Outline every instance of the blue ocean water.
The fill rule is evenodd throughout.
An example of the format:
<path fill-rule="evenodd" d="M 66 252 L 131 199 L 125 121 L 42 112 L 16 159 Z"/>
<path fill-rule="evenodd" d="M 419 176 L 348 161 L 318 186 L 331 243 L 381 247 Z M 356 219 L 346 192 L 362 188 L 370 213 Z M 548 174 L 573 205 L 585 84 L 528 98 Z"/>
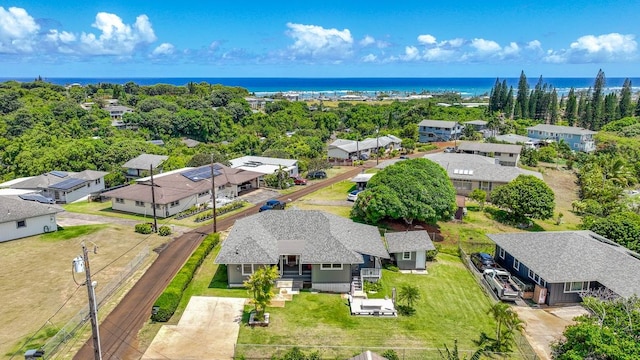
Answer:
<path fill-rule="evenodd" d="M 170 84 L 180 86 L 193 82 L 198 83 L 203 82 L 242 87 L 257 95 L 266 95 L 281 92 L 296 92 L 306 96 L 322 95 L 333 96 L 348 93 L 358 92 L 371 95 L 380 92 L 403 94 L 457 92 L 464 96 L 480 96 L 489 93 L 497 78 L 320 78 L 220 78 L 194 77 L 192 78 L 45 78 L 44 80 L 55 84 L 66 85 L 77 83 L 82 85 L 102 83 L 111 83 L 124 84 L 130 81 L 140 85 Z M 544 82 L 555 87 L 558 94 L 567 94 L 570 88 L 581 89 L 587 89 L 593 86 L 595 78 L 543 78 Z M 606 86 L 608 91 L 620 90 L 626 78 L 606 78 Z M 506 80 L 508 86 L 513 86 L 516 91 L 519 78 L 500 78 Z M 640 91 L 640 78 L 630 78 L 634 86 L 633 91 Z M 532 89 L 537 82 L 539 78 L 527 78 Z M 0 78 L 0 81 L 12 80 L 25 81 L 30 81 L 34 79 L 16 79 Z"/>

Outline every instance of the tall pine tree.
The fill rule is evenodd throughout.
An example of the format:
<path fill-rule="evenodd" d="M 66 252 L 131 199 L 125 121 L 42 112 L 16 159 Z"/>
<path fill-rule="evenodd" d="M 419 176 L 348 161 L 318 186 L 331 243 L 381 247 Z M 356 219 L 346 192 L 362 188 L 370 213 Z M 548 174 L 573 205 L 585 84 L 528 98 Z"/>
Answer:
<path fill-rule="evenodd" d="M 569 92 L 568 97 L 566 104 L 565 112 L 564 116 L 569 126 L 574 126 L 578 113 L 578 109 L 577 98 L 575 93 L 575 89 L 572 87 Z"/>
<path fill-rule="evenodd" d="M 522 70 L 518 84 L 518 89 L 515 102 L 514 109 L 514 119 L 520 119 L 527 118 L 529 114 L 529 106 L 528 102 L 529 98 L 529 87 L 525 73 Z"/>
<path fill-rule="evenodd" d="M 587 120 L 589 127 L 587 128 L 598 131 L 603 124 L 604 120 L 604 114 L 603 110 L 604 106 L 604 88 L 606 84 L 605 76 L 604 72 L 600 69 L 597 75 L 595 80 L 590 104 L 591 110 L 590 116 Z"/>
<path fill-rule="evenodd" d="M 631 101 L 632 93 L 632 85 L 630 79 L 626 78 L 623 85 L 622 89 L 620 93 L 620 99 L 618 107 L 619 109 L 619 118 L 629 117 L 633 115 L 633 106 Z"/>

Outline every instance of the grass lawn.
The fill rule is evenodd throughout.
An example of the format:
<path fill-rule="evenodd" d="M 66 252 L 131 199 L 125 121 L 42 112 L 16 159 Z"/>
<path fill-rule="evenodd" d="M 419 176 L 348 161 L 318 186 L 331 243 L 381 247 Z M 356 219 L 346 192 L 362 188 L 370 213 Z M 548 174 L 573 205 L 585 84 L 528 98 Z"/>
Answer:
<path fill-rule="evenodd" d="M 314 192 L 302 198 L 301 201 L 310 200 L 346 200 L 347 196 L 351 190 L 355 190 L 356 186 L 355 184 L 349 180 L 344 180 Z"/>
<path fill-rule="evenodd" d="M 491 304 L 472 276 L 457 257 L 441 254 L 436 262 L 429 264 L 429 275 L 401 274 L 383 270 L 384 290 L 374 295 L 378 297 L 391 296 L 391 287 L 399 288 L 403 284 L 411 284 L 419 287 L 422 297 L 416 305 L 416 315 L 393 318 L 359 317 L 351 316 L 346 301 L 340 295 L 304 292 L 294 296 L 293 301 L 287 302 L 284 308 L 269 308 L 271 324 L 265 328 L 241 326 L 238 341 L 239 351 L 249 351 L 252 347 L 245 344 L 261 344 L 296 345 L 302 348 L 318 346 L 343 346 L 346 353 L 340 355 L 348 357 L 353 355 L 353 351 L 367 347 L 400 348 L 444 348 L 444 344 L 452 346 L 454 339 L 458 339 L 460 349 L 475 349 L 473 342 L 483 331 L 491 334 L 494 330 L 494 320 L 486 313 Z M 274 349 L 253 348 L 254 350 L 267 352 Z"/>

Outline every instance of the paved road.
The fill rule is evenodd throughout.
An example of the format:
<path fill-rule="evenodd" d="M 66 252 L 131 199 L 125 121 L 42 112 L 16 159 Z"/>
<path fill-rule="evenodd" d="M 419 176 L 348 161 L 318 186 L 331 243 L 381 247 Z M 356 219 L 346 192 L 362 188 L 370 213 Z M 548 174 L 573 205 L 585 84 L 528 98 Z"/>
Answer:
<path fill-rule="evenodd" d="M 143 354 L 138 348 L 137 339 L 137 334 L 146 321 L 150 319 L 152 305 L 184 263 L 201 242 L 206 235 L 212 232 L 212 225 L 205 225 L 176 238 L 160 253 L 158 257 L 145 273 L 114 309 L 102 322 L 100 326 L 100 334 L 103 359 L 140 359 Z M 375 166 L 375 161 L 370 161 L 363 166 L 355 168 L 346 172 L 324 180 L 312 182 L 299 191 L 279 197 L 280 201 L 293 201 L 329 185 L 351 178 L 366 168 Z M 258 212 L 258 207 L 253 207 L 221 220 L 217 221 L 217 231 L 222 231 L 232 226 L 235 220 Z M 90 338 L 75 356 L 74 360 L 86 360 L 94 357 L 92 340 Z"/>

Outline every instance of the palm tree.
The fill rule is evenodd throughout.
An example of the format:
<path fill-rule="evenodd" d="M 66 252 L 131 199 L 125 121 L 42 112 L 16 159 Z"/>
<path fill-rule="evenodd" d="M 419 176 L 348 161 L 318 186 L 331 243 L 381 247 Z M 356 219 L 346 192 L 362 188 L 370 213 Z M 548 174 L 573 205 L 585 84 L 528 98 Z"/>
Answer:
<path fill-rule="evenodd" d="M 458 344 L 457 339 L 455 339 L 453 348 L 451 351 L 445 344 L 445 352 L 443 352 L 439 349 L 438 349 L 441 359 L 446 360 L 467 360 L 467 356 L 461 357 L 458 348 Z M 485 351 L 482 348 L 475 351 L 468 360 L 479 360 L 481 356 Z"/>
<path fill-rule="evenodd" d="M 494 346 L 492 347 L 494 351 L 510 351 L 510 345 L 509 343 L 513 337 L 513 332 L 523 330 L 523 321 L 518 317 L 517 313 L 512 310 L 510 306 L 505 303 L 499 302 L 491 307 L 488 311 L 495 319 L 497 324 L 496 329 L 496 337 Z"/>
<path fill-rule="evenodd" d="M 404 300 L 409 308 L 413 308 L 414 303 L 420 299 L 421 295 L 418 287 L 409 284 L 405 284 L 401 286 L 398 296 L 400 300 Z"/>

